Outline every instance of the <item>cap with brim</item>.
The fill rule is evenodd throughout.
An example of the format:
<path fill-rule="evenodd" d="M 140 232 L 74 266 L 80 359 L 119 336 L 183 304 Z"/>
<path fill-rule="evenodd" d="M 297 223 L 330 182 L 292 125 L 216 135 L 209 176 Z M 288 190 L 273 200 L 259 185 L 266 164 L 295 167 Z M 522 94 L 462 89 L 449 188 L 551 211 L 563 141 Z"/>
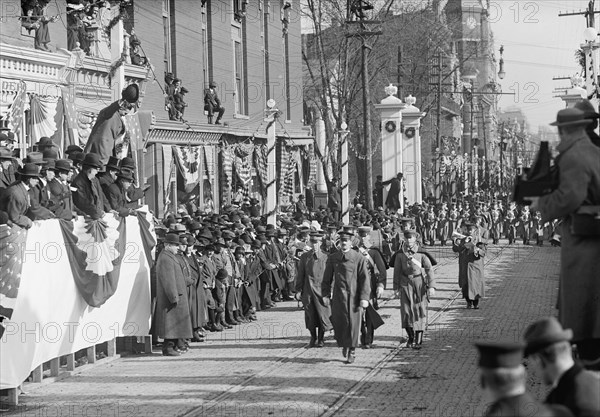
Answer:
<path fill-rule="evenodd" d="M 549 124 L 552 126 L 562 127 L 565 126 L 584 126 L 589 124 L 593 121 L 585 118 L 585 113 L 577 108 L 566 108 L 568 109 L 563 109 L 558 112 L 556 121 Z"/>
<path fill-rule="evenodd" d="M 42 147 L 47 146 L 54 146 L 54 143 L 51 138 L 47 137 L 41 137 L 39 141 L 34 144 L 39 147 L 42 146 Z"/>
<path fill-rule="evenodd" d="M 316 231 L 311 231 L 309 235 L 313 238 L 320 238 L 324 237 L 324 232 L 321 230 L 314 230 Z"/>
<path fill-rule="evenodd" d="M 525 356 L 532 354 L 552 344 L 563 341 L 570 341 L 573 337 L 573 331 L 570 329 L 563 329 L 561 325 L 557 319 L 553 317 L 549 317 L 538 321 L 530 325 L 525 332 L 524 338 L 527 345 L 525 349 Z"/>
<path fill-rule="evenodd" d="M 479 360 L 478 365 L 483 368 L 491 369 L 504 368 L 515 368 L 521 365 L 523 360 L 523 353 L 525 346 L 523 343 L 517 343 L 509 341 L 505 342 L 499 341 L 482 341 L 480 342 L 476 342 L 475 344 L 479 351 Z"/>
<path fill-rule="evenodd" d="M 252 249 L 259 249 L 263 246 L 262 245 L 261 241 L 257 239 L 257 240 L 252 241 L 251 245 L 250 243 Z"/>
<path fill-rule="evenodd" d="M 354 235 L 355 234 L 342 230 L 338 232 L 338 233 L 340 240 L 350 240 Z"/>
<path fill-rule="evenodd" d="M 361 226 L 357 228 L 359 236 L 364 236 L 368 235 L 371 231 L 371 227 L 367 226 Z"/>
<path fill-rule="evenodd" d="M 133 182 L 134 180 L 132 173 L 131 174 L 131 171 L 124 170 L 126 171 L 121 171 L 117 174 L 117 178 L 130 182 Z"/>
<path fill-rule="evenodd" d="M 186 230 L 185 226 L 179 223 L 175 223 L 170 225 L 170 232 L 176 233 L 178 234 L 186 232 Z"/>

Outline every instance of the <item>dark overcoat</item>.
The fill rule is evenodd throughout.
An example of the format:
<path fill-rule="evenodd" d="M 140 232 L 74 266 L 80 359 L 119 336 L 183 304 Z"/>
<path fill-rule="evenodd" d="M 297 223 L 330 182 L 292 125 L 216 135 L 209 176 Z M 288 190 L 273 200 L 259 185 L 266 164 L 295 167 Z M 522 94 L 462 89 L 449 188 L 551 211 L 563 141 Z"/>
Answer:
<path fill-rule="evenodd" d="M 574 333 L 574 341 L 591 338 L 600 338 L 600 303 L 597 298 L 600 293 L 600 236 L 576 236 L 572 234 L 570 214 L 575 212 L 583 205 L 600 205 L 600 149 L 592 144 L 583 132 L 579 137 L 562 140 L 556 149 L 560 152 L 558 163 L 560 179 L 558 188 L 554 192 L 539 199 L 539 207 L 543 222 L 564 218 L 560 228 L 561 242 L 561 260 L 559 286 L 559 319 L 563 327 L 572 329 Z"/>
<path fill-rule="evenodd" d="M 115 101 L 108 106 L 102 109 L 99 113 L 86 144 L 84 151 L 86 153 L 97 153 L 105 166 L 110 157 L 114 155 L 114 147 L 116 138 L 125 133 L 125 125 L 121 118 L 119 111 L 120 106 L 119 101 Z"/>
<path fill-rule="evenodd" d="M 562 406 L 545 405 L 537 401 L 528 392 L 517 396 L 503 398 L 491 404 L 484 416 L 487 417 L 505 417 L 509 416 L 514 417 L 568 417 L 572 416 L 568 409 Z"/>
<path fill-rule="evenodd" d="M 155 329 L 157 336 L 166 339 L 192 338 L 192 329 L 187 292 L 186 280 L 179 255 L 175 255 L 165 248 L 160 254 L 157 260 L 156 270 L 157 280 L 157 294 L 155 318 Z"/>
<path fill-rule="evenodd" d="M 558 404 L 563 405 L 570 409 L 576 416 L 583 416 L 587 417 L 600 416 L 600 373 L 589 371 L 577 364 L 563 374 L 555 387 L 549 394 L 546 401 L 549 404 Z"/>
<path fill-rule="evenodd" d="M 192 283 L 188 288 L 188 300 L 190 307 L 190 314 L 193 330 L 204 326 L 207 322 L 207 308 L 206 299 L 201 277 L 202 267 L 200 260 L 194 253 L 184 258 L 188 262 L 188 266 Z"/>
<path fill-rule="evenodd" d="M 322 293 L 324 297 L 331 294 L 331 320 L 334 330 L 336 341 L 340 347 L 356 347 L 359 342 L 362 312 L 360 305 L 360 300 L 369 300 L 371 291 L 370 278 L 365 257 L 353 249 L 345 253 L 340 250 L 330 255 L 327 261 L 322 284 Z"/>
<path fill-rule="evenodd" d="M 53 178 L 47 185 L 50 192 L 49 204 L 48 207 L 54 213 L 56 217 L 66 220 L 70 220 L 74 217 L 73 214 L 74 210 L 71 190 L 69 186 L 60 182 L 57 178 Z"/>
<path fill-rule="evenodd" d="M 72 187 L 76 189 L 73 194 L 73 200 L 74 204 L 83 214 L 88 215 L 94 219 L 98 219 L 103 217 L 105 211 L 110 211 L 110 207 L 102 190 L 98 179 L 94 177 L 90 181 L 85 172 L 81 172 L 72 180 Z"/>
<path fill-rule="evenodd" d="M 465 246 L 461 245 L 456 245 L 453 241 L 453 251 L 459 253 L 459 269 L 458 284 L 463 292 L 463 296 L 471 300 L 485 297 L 485 285 L 484 262 L 484 258 L 486 251 L 485 246 L 481 243 L 470 243 Z"/>
<path fill-rule="evenodd" d="M 326 331 L 332 330 L 330 318 L 331 312 L 330 307 L 324 305 L 322 293 L 322 284 L 323 276 L 328 258 L 328 254 L 320 249 L 316 251 L 314 249 L 303 254 L 300 258 L 296 277 L 295 290 L 301 293 L 301 299 L 304 307 L 306 328 L 310 330 L 320 327 Z"/>

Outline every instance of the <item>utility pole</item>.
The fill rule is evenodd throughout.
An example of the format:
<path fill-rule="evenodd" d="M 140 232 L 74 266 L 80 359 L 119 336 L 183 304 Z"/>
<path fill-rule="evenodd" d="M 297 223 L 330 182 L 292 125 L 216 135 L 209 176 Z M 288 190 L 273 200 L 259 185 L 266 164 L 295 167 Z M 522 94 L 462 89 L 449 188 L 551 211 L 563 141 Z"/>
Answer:
<path fill-rule="evenodd" d="M 368 209 L 373 209 L 373 183 L 372 179 L 373 175 L 372 159 L 371 114 L 371 110 L 369 104 L 370 96 L 368 58 L 371 47 L 367 42 L 367 37 L 371 35 L 378 35 L 382 33 L 380 30 L 376 31 L 369 31 L 366 24 L 378 24 L 381 22 L 371 21 L 367 20 L 365 12 L 369 10 L 373 10 L 374 6 L 365 0 L 348 0 L 347 6 L 350 12 L 348 15 L 352 18 L 352 15 L 358 18 L 358 21 L 351 20 L 346 23 L 352 24 L 359 23 L 359 30 L 355 33 L 345 35 L 351 37 L 360 37 L 362 41 L 361 52 L 362 65 L 363 111 L 363 125 L 364 145 L 367 171 L 366 186 L 366 200 Z"/>
<path fill-rule="evenodd" d="M 505 135 L 505 131 L 504 127 L 505 123 L 504 120 L 501 124 L 501 132 L 500 153 L 500 192 L 502 195 L 503 191 L 503 180 L 504 160 L 504 151 L 505 139 L 506 139 Z"/>
<path fill-rule="evenodd" d="M 437 95 L 437 105 L 436 136 L 436 150 L 441 150 L 441 116 L 442 108 L 441 110 L 442 88 L 442 56 L 441 51 L 438 54 L 437 70 L 438 72 Z M 435 196 L 437 203 L 437 191 L 438 185 L 441 185 L 441 179 L 440 168 L 441 160 L 439 161 L 436 160 L 434 164 L 434 174 L 436 179 Z M 441 196 L 441 190 L 440 192 L 440 198 Z"/>

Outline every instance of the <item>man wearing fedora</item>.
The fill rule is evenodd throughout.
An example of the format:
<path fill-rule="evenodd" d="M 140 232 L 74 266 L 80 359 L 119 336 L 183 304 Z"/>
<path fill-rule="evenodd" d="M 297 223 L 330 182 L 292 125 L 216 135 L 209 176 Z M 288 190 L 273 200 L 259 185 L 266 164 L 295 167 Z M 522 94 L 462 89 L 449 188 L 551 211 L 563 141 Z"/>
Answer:
<path fill-rule="evenodd" d="M 120 216 L 124 217 L 134 213 L 134 209 L 128 206 L 127 197 L 127 192 L 133 183 L 133 177 L 131 171 L 121 171 L 116 174 L 116 182 L 109 185 L 107 191 L 106 197 L 112 210 L 115 210 Z"/>
<path fill-rule="evenodd" d="M 19 180 L 8 188 L 0 202 L 0 210 L 5 211 L 8 215 L 10 221 L 22 228 L 28 229 L 33 225 L 32 221 L 37 219 L 31 216 L 30 210 L 31 206 L 31 198 L 29 194 L 30 189 L 37 186 L 40 176 L 40 170 L 39 166 L 33 163 L 27 163 L 17 172 Z"/>
<path fill-rule="evenodd" d="M 99 171 L 102 167 L 102 163 L 99 155 L 94 153 L 87 153 L 82 162 L 82 171 L 72 180 L 72 187 L 76 189 L 73 195 L 73 199 L 75 206 L 81 214 L 89 216 L 93 219 L 99 219 L 103 217 L 104 213 L 110 211 L 111 209 L 102 190 L 99 182 L 96 176 Z"/>
<path fill-rule="evenodd" d="M 46 167 L 49 163 L 49 160 L 44 160 L 42 152 L 30 152 L 24 160 L 25 163 L 33 163 L 40 167 L 40 177 L 36 184 L 28 189 L 28 193 L 30 197 L 30 207 L 28 211 L 28 216 L 33 220 L 43 220 L 53 218 L 56 216 L 47 208 L 49 199 L 48 192 L 45 185 L 45 180 L 41 179 L 46 175 Z"/>
<path fill-rule="evenodd" d="M 551 193 L 540 197 L 527 198 L 532 202 L 531 211 L 541 211 L 542 222 L 549 222 L 555 219 L 563 219 L 561 226 L 561 260 L 558 299 L 559 320 L 564 327 L 573 329 L 573 341 L 577 346 L 578 355 L 586 367 L 600 369 L 600 304 L 597 297 L 600 292 L 600 280 L 598 276 L 600 265 L 600 234 L 594 217 L 600 210 L 600 149 L 592 144 L 585 130 L 591 121 L 585 118 L 585 113 L 575 108 L 559 110 L 556 122 L 550 124 L 558 127 L 560 142 L 557 148 L 559 154 L 557 161 L 559 176 L 558 188 Z M 582 222 L 588 226 L 580 227 Z"/>
<path fill-rule="evenodd" d="M 572 329 L 564 329 L 555 317 L 548 317 L 537 321 L 530 325 L 525 332 L 524 337 L 526 344 L 525 355 L 529 357 L 529 363 L 533 365 L 536 374 L 544 383 L 553 388 L 546 399 L 546 403 L 564 405 L 572 411 L 575 416 L 600 416 L 600 373 L 585 370 L 580 364 L 574 361 L 571 345 L 573 334 Z"/>
<path fill-rule="evenodd" d="M 484 416 L 489 417 L 524 417 L 545 416 L 568 417 L 573 415 L 566 407 L 558 405 L 545 405 L 537 401 L 527 391 L 527 377 L 525 368 L 522 364 L 524 344 L 505 341 L 482 341 L 474 343 L 479 352 L 480 385 L 489 404 Z"/>
<path fill-rule="evenodd" d="M 585 114 L 584 118 L 592 121 L 586 127 L 586 133 L 592 142 L 595 146 L 600 147 L 600 137 L 595 130 L 598 126 L 598 119 L 600 118 L 600 114 L 597 113 L 592 103 L 588 99 L 584 99 L 577 102 L 574 107 L 584 112 Z"/>
<path fill-rule="evenodd" d="M 84 152 L 98 154 L 103 165 L 107 164 L 110 156 L 114 156 L 115 141 L 126 133 L 126 128 L 122 118 L 134 109 L 139 99 L 139 88 L 137 84 L 133 83 L 127 86 L 122 92 L 120 99 L 112 103 L 100 111 L 88 139 Z"/>
<path fill-rule="evenodd" d="M 204 108 L 208 113 L 208 123 L 212 125 L 214 112 L 217 112 L 217 119 L 215 120 L 215 124 L 219 125 L 222 117 L 224 115 L 225 109 L 222 105 L 217 93 L 217 83 L 213 81 L 210 81 L 208 90 L 206 88 L 204 99 Z"/>
<path fill-rule="evenodd" d="M 186 283 L 178 253 L 180 242 L 179 235 L 175 233 L 167 233 L 164 242 L 164 248 L 159 255 L 156 263 L 157 291 L 154 328 L 158 337 L 164 339 L 163 356 L 179 356 L 180 352 L 176 348 L 182 341 L 193 337 L 192 325 L 188 300 Z"/>
<path fill-rule="evenodd" d="M 117 175 L 120 171 L 120 163 L 119 159 L 114 156 L 110 156 L 105 168 L 105 172 L 99 172 L 97 176 L 99 182 L 104 193 L 108 197 L 109 189 L 110 185 L 114 184 L 117 179 Z"/>
<path fill-rule="evenodd" d="M 76 215 L 73 204 L 72 195 L 68 181 L 68 177 L 72 168 L 70 160 L 66 159 L 60 159 L 55 162 L 53 170 L 55 175 L 48 183 L 48 188 L 50 192 L 51 210 L 57 218 L 60 218 L 66 220 L 71 220 Z"/>
<path fill-rule="evenodd" d="M 13 167 L 13 163 L 14 159 L 10 150 L 6 148 L 0 148 L 0 200 L 4 191 L 13 184 L 16 180 L 15 171 Z"/>

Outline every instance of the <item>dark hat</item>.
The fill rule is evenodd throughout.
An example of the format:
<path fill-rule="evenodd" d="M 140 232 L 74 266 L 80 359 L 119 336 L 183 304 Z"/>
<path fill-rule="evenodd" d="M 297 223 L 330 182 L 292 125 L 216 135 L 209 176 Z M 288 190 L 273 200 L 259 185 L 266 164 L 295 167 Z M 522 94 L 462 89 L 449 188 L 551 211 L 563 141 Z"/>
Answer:
<path fill-rule="evenodd" d="M 257 240 L 252 241 L 251 245 L 250 243 L 252 249 L 259 249 L 263 246 L 262 245 L 261 241 L 257 239 Z"/>
<path fill-rule="evenodd" d="M 208 240 L 212 240 L 213 239 L 213 235 L 211 233 L 208 229 L 203 229 L 198 236 L 198 238 L 203 238 Z"/>
<path fill-rule="evenodd" d="M 123 170 L 118 173 L 117 172 L 117 177 L 121 179 L 129 182 L 133 182 L 134 180 L 133 176 L 131 171 L 125 170 Z"/>
<path fill-rule="evenodd" d="M 190 223 L 189 227 L 190 231 L 200 230 L 201 228 L 201 226 L 199 222 L 195 220 L 194 220 Z"/>
<path fill-rule="evenodd" d="M 17 173 L 22 177 L 26 177 L 39 178 L 40 176 L 40 168 L 37 164 L 33 163 L 25 163 L 23 167 L 21 169 L 17 170 Z"/>
<path fill-rule="evenodd" d="M 355 234 L 346 231 L 344 230 L 340 230 L 342 231 L 338 232 L 338 237 L 339 235 L 340 240 L 345 240 L 343 241 L 350 240 L 354 235 Z"/>
<path fill-rule="evenodd" d="M 43 146 L 41 147 L 48 146 L 54 146 L 54 143 L 51 138 L 47 137 L 41 137 L 39 141 L 34 144 L 38 146 L 38 147 Z"/>
<path fill-rule="evenodd" d="M 134 104 L 138 101 L 139 97 L 139 87 L 137 84 L 133 83 L 128 85 L 125 89 L 123 89 L 121 96 L 123 100 L 127 101 L 129 103 Z"/>
<path fill-rule="evenodd" d="M 48 149 L 43 151 L 43 159 L 46 160 L 54 160 L 58 159 L 58 153 L 53 149 Z"/>
<path fill-rule="evenodd" d="M 288 236 L 289 234 L 287 230 L 285 229 L 279 229 L 277 232 L 277 236 L 280 237 Z"/>
<path fill-rule="evenodd" d="M 320 238 L 324 237 L 324 232 L 320 230 L 313 230 L 315 231 L 311 231 L 309 235 L 311 236 L 309 237 Z"/>
<path fill-rule="evenodd" d="M 80 146 L 76 145 L 69 145 L 66 149 L 64 153 L 68 155 L 78 152 L 83 152 L 83 150 Z"/>
<path fill-rule="evenodd" d="M 30 152 L 24 160 L 24 163 L 33 163 L 37 165 L 43 165 L 48 164 L 46 163 L 48 162 L 43 160 L 43 154 L 40 152 Z"/>
<path fill-rule="evenodd" d="M 257 234 L 265 234 L 266 232 L 266 228 L 263 226 L 257 226 L 256 229 L 255 228 Z"/>
<path fill-rule="evenodd" d="M 241 239 L 245 242 L 243 243 L 249 244 L 253 241 L 252 240 L 250 236 L 247 234 L 245 233 L 241 235 Z"/>
<path fill-rule="evenodd" d="M 351 235 L 354 235 L 356 229 L 354 225 L 345 225 L 343 226 L 342 227 L 342 231 Z"/>
<path fill-rule="evenodd" d="M 187 245 L 187 240 L 189 235 L 188 235 L 184 233 L 179 235 L 179 244 L 182 245 Z"/>
<path fill-rule="evenodd" d="M 550 125 L 559 127 L 564 126 L 584 126 L 591 123 L 591 120 L 585 118 L 585 114 L 583 111 L 576 108 L 567 108 L 559 111 L 555 122 L 550 123 Z"/>
<path fill-rule="evenodd" d="M 597 113 L 593 105 L 589 100 L 585 99 L 578 101 L 574 106 L 574 108 L 578 109 L 584 112 L 585 117 L 586 119 L 590 119 L 592 120 L 600 118 L 600 114 Z"/>
<path fill-rule="evenodd" d="M 179 245 L 179 235 L 175 233 L 167 233 L 165 237 L 164 243 L 173 244 Z"/>
<path fill-rule="evenodd" d="M 69 160 L 70 158 L 74 163 L 78 163 L 80 164 L 82 163 L 85 156 L 86 155 L 82 152 L 74 152 L 68 155 Z"/>
<path fill-rule="evenodd" d="M 418 233 L 416 229 L 407 229 L 403 231 L 403 233 L 405 237 L 414 236 L 418 235 Z"/>
<path fill-rule="evenodd" d="M 189 93 L 189 90 L 185 87 L 181 87 L 180 92 L 181 94 L 185 94 Z"/>
<path fill-rule="evenodd" d="M 0 141 L 8 141 L 9 139 L 9 138 L 6 134 L 2 133 L 0 133 Z"/>
<path fill-rule="evenodd" d="M 217 83 L 214 81 L 210 81 L 209 84 L 209 88 L 212 88 L 217 87 Z"/>
<path fill-rule="evenodd" d="M 245 254 L 245 250 L 243 246 L 239 245 L 241 246 L 237 246 L 234 251 L 234 255 L 239 254 Z"/>
<path fill-rule="evenodd" d="M 508 341 L 504 342 L 500 341 L 483 341 L 475 343 L 480 355 L 478 365 L 483 368 L 493 369 L 500 368 L 515 368 L 522 364 L 523 358 L 523 351 L 526 346 L 522 343 L 517 343 Z"/>
<path fill-rule="evenodd" d="M 532 354 L 554 343 L 565 341 L 570 341 L 573 337 L 573 331 L 570 329 L 563 329 L 561 325 L 557 319 L 553 317 L 547 317 L 531 324 L 524 333 L 524 338 L 527 345 L 525 349 L 525 356 Z"/>
<path fill-rule="evenodd" d="M 271 238 L 276 236 L 275 230 L 273 229 L 269 229 L 267 230 L 266 231 L 266 237 Z"/>
<path fill-rule="evenodd" d="M 266 237 L 264 236 L 266 235 L 260 235 L 256 238 L 262 243 L 267 243 L 268 241 Z"/>
<path fill-rule="evenodd" d="M 167 72 L 164 77 L 166 81 L 167 79 L 169 80 L 173 80 L 175 77 L 173 73 L 169 72 Z"/>
<path fill-rule="evenodd" d="M 55 166 L 55 160 L 53 159 L 43 159 L 47 162 L 46 165 L 41 166 L 41 170 L 44 171 L 50 170 L 54 170 Z"/>
<path fill-rule="evenodd" d="M 210 251 L 214 252 L 215 250 L 215 248 L 213 244 L 207 244 L 204 248 L 206 252 Z"/>
<path fill-rule="evenodd" d="M 71 161 L 67 159 L 60 159 L 55 162 L 55 168 L 54 166 L 55 171 L 59 171 L 68 172 L 72 169 Z"/>
<path fill-rule="evenodd" d="M 119 168 L 123 169 L 124 168 L 135 169 L 135 163 L 133 159 L 133 158 L 128 157 L 124 157 L 124 158 L 120 160 L 119 167 Z"/>
<path fill-rule="evenodd" d="M 113 156 L 110 156 L 108 161 L 106 165 L 106 171 L 111 170 L 120 170 L 120 168 L 119 159 Z"/>
<path fill-rule="evenodd" d="M 102 167 L 102 163 L 99 155 L 95 153 L 86 153 L 81 163 L 83 167 L 84 166 L 91 167 L 100 169 Z"/>
<path fill-rule="evenodd" d="M 218 238 L 214 243 L 215 245 L 226 246 L 225 242 L 223 238 Z"/>
<path fill-rule="evenodd" d="M 363 237 L 368 235 L 371 231 L 371 227 L 367 226 L 362 226 L 358 227 L 358 234 Z"/>
<path fill-rule="evenodd" d="M 222 234 L 222 236 L 224 239 L 233 240 L 231 239 L 235 238 L 235 233 L 232 232 L 228 230 L 224 230 Z"/>
<path fill-rule="evenodd" d="M 227 279 L 228 275 L 228 273 L 226 269 L 222 268 L 218 270 L 218 271 L 215 278 L 218 280 L 223 280 Z"/>
<path fill-rule="evenodd" d="M 169 226 L 169 230 L 171 233 L 175 233 L 178 234 L 186 232 L 186 229 L 184 225 L 180 223 L 174 223 Z"/>
<path fill-rule="evenodd" d="M 15 159 L 12 155 L 12 151 L 7 148 L 3 147 L 1 148 L 0 149 L 0 160 L 11 160 Z"/>

